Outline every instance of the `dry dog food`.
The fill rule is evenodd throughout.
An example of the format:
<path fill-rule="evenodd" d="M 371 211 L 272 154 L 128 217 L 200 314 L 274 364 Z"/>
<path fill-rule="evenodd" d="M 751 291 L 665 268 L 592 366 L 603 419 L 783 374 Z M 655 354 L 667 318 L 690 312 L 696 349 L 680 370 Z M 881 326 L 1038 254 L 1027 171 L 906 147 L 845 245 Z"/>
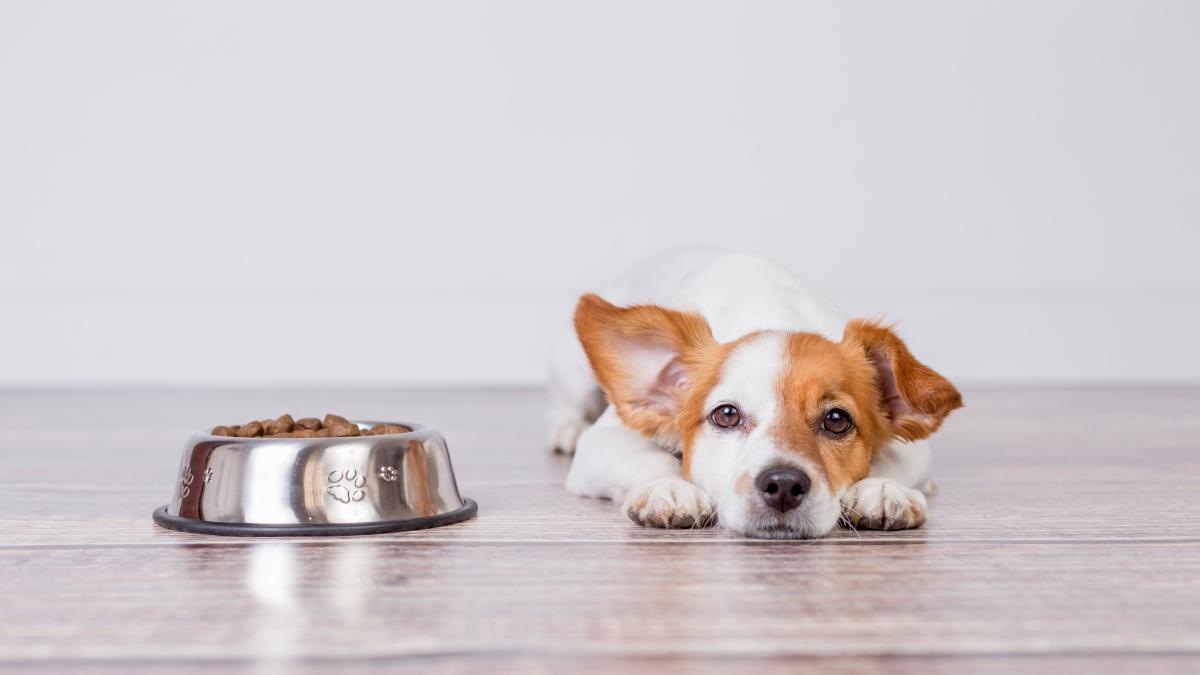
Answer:
<path fill-rule="evenodd" d="M 339 415 L 327 414 L 323 419 L 313 418 L 294 419 L 291 415 L 285 414 L 277 418 L 252 421 L 240 425 L 218 426 L 211 430 L 211 435 L 247 438 L 259 437 L 276 438 L 304 438 L 365 436 L 406 433 L 412 430 L 407 427 L 395 424 L 377 424 L 366 430 L 361 430 L 359 426 Z"/>

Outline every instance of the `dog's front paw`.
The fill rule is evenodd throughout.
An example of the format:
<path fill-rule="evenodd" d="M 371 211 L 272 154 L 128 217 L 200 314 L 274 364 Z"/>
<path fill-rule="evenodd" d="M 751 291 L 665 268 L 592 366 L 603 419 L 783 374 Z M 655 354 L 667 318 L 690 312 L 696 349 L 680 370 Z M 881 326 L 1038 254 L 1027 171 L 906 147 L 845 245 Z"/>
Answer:
<path fill-rule="evenodd" d="M 925 523 L 927 503 L 924 494 L 914 489 L 909 489 L 892 479 L 867 478 L 853 485 L 842 498 L 843 519 L 857 529 L 894 530 L 916 528 Z"/>
<path fill-rule="evenodd" d="M 622 508 L 631 520 L 645 526 L 665 528 L 681 528 L 708 527 L 716 522 L 716 505 L 710 496 L 692 483 L 679 479 L 662 479 L 653 481 L 634 489 L 627 495 Z"/>

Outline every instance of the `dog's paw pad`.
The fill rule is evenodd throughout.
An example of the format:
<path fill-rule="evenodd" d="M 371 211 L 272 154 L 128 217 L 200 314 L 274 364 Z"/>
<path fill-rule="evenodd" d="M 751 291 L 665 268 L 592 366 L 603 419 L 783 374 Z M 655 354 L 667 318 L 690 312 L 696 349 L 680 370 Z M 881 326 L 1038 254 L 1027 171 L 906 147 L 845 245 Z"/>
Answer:
<path fill-rule="evenodd" d="M 630 519 L 641 525 L 664 528 L 683 528 L 706 527 L 713 525 L 716 520 L 716 504 L 708 494 L 693 484 L 679 479 L 662 479 L 648 483 L 633 490 L 626 496 L 623 509 Z"/>
<path fill-rule="evenodd" d="M 853 485 L 842 498 L 843 513 L 842 518 L 851 526 L 859 529 L 894 530 L 916 528 L 925 523 L 927 506 L 925 496 L 919 491 L 907 488 L 894 480 L 867 478 Z"/>

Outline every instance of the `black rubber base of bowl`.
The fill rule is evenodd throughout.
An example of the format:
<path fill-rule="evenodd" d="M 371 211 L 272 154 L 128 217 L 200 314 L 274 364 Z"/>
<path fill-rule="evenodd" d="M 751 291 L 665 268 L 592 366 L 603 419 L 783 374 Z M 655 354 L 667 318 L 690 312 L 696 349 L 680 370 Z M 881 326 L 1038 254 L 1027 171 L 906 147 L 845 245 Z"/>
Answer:
<path fill-rule="evenodd" d="M 434 516 L 422 517 L 393 521 L 345 524 L 276 525 L 212 522 L 180 517 L 168 514 L 166 504 L 153 512 L 153 520 L 161 526 L 169 529 L 192 533 L 229 536 L 346 536 L 375 534 L 425 529 L 461 522 L 475 515 L 479 509 L 473 500 L 464 499 L 464 506 L 454 511 Z"/>

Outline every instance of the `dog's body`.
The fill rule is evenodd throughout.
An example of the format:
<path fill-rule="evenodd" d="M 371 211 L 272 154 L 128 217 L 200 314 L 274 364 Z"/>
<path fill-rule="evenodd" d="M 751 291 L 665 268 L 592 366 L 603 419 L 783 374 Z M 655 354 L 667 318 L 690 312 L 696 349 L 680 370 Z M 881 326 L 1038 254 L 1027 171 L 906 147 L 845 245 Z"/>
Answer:
<path fill-rule="evenodd" d="M 551 445 L 575 456 L 565 485 L 572 493 L 618 501 L 636 523 L 666 527 L 690 527 L 718 520 L 726 527 L 755 537 L 823 536 L 842 518 L 859 527 L 895 529 L 922 524 L 930 485 L 931 451 L 924 439 L 960 401 L 955 388 L 913 358 L 889 329 L 864 322 L 852 322 L 822 295 L 773 263 L 753 256 L 704 251 L 678 251 L 649 258 L 603 295 L 612 303 L 637 306 L 623 309 L 594 296 L 585 296 L 576 312 L 576 332 L 559 341 L 551 358 Z"/>

